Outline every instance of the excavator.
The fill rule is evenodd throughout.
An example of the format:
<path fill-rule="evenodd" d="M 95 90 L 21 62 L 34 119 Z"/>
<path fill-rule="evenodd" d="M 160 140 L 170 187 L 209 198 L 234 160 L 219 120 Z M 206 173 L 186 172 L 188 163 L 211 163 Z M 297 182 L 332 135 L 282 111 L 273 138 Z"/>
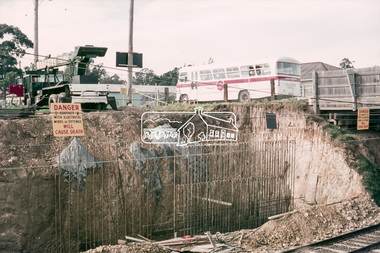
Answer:
<path fill-rule="evenodd" d="M 22 81 L 24 89 L 24 102 L 28 107 L 43 108 L 45 105 L 50 107 L 51 103 L 80 103 L 83 110 L 105 110 L 109 104 L 113 110 L 117 110 L 115 97 L 109 96 L 108 84 L 100 84 L 98 78 L 93 75 L 85 75 L 86 69 L 91 59 L 98 57 L 102 57 L 106 54 L 107 48 L 103 47 L 95 47 L 90 44 L 85 46 L 77 46 L 72 53 L 59 57 L 49 57 L 36 63 L 32 69 L 26 70 Z M 64 75 L 58 69 L 64 65 L 70 68 L 69 80 L 65 80 Z"/>

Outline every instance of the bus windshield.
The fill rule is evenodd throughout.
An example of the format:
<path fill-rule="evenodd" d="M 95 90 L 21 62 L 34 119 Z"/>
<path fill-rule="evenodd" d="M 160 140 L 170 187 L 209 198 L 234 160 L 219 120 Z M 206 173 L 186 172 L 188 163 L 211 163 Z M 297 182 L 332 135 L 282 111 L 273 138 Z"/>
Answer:
<path fill-rule="evenodd" d="M 282 74 L 296 76 L 300 76 L 300 68 L 299 64 L 286 62 L 277 62 L 277 74 Z"/>

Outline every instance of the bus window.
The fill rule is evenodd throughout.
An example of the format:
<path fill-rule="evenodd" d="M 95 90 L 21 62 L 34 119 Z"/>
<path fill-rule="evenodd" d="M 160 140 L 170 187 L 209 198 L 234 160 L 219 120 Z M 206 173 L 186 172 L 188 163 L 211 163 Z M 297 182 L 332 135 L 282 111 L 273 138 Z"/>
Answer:
<path fill-rule="evenodd" d="M 237 67 L 229 67 L 231 68 L 226 68 L 227 76 L 229 78 L 240 78 L 239 68 Z"/>
<path fill-rule="evenodd" d="M 188 80 L 188 76 L 187 72 L 182 72 L 181 74 L 180 72 L 179 81 L 182 82 L 187 82 Z"/>
<path fill-rule="evenodd" d="M 271 74 L 271 72 L 268 64 L 261 64 L 254 66 L 256 67 L 256 71 L 257 75 L 267 75 Z"/>
<path fill-rule="evenodd" d="M 242 66 L 240 67 L 242 76 L 245 77 L 254 76 L 255 74 L 255 72 L 253 66 Z"/>
<path fill-rule="evenodd" d="M 212 80 L 212 77 L 211 70 L 203 70 L 205 71 L 200 71 L 200 78 L 203 82 L 204 81 Z"/>
<path fill-rule="evenodd" d="M 279 74 L 283 74 L 296 76 L 300 76 L 300 68 L 299 64 L 294 63 L 282 62 L 277 62 L 277 73 Z"/>
<path fill-rule="evenodd" d="M 213 75 L 214 79 L 225 79 L 226 77 L 225 70 L 222 68 L 218 68 L 220 69 L 213 69 Z"/>

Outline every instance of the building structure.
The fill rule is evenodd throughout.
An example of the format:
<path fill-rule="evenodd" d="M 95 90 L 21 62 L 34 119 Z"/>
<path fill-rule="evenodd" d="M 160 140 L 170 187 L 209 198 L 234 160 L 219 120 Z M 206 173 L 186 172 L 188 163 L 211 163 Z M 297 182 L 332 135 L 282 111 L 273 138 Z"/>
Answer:
<path fill-rule="evenodd" d="M 314 71 L 324 71 L 341 70 L 341 68 L 325 63 L 321 62 L 320 62 L 312 62 L 308 63 L 301 63 L 301 97 L 306 98 L 311 98 L 313 94 L 312 92 L 313 74 Z"/>

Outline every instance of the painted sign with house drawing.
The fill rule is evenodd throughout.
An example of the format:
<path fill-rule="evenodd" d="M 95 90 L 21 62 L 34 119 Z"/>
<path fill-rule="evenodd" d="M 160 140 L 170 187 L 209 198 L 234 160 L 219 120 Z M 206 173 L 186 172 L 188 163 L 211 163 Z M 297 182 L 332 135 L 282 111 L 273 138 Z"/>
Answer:
<path fill-rule="evenodd" d="M 195 112 L 147 112 L 142 115 L 141 120 L 141 138 L 144 143 L 161 144 L 172 144 L 183 145 L 194 144 L 203 142 L 218 141 L 237 141 L 238 135 L 238 130 L 236 126 L 236 115 L 231 112 L 203 112 L 203 108 L 199 107 L 200 108 L 195 108 Z"/>

